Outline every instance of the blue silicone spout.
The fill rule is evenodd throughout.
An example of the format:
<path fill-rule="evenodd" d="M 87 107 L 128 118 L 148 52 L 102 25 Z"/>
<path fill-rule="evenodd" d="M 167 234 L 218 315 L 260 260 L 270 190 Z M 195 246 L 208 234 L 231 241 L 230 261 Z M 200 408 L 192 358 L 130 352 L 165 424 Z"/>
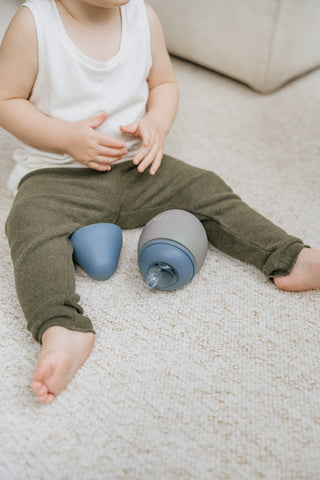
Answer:
<path fill-rule="evenodd" d="M 176 283 L 178 279 L 177 272 L 169 265 L 159 262 L 151 265 L 147 273 L 146 283 L 149 289 L 153 289 L 157 288 L 164 289 L 167 285 L 167 287 Z"/>

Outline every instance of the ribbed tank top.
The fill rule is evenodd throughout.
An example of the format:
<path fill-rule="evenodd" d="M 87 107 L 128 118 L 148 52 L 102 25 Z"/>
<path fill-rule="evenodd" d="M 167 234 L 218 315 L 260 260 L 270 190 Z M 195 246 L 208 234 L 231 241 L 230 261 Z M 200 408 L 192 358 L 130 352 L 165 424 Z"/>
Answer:
<path fill-rule="evenodd" d="M 44 114 L 68 121 L 77 121 L 91 118 L 106 110 L 108 118 L 98 130 L 127 143 L 128 153 L 121 161 L 132 160 L 141 143 L 137 137 L 123 134 L 118 126 L 128 124 L 140 118 L 145 114 L 148 95 L 147 79 L 152 63 L 149 26 L 145 6 L 143 0 L 132 0 L 126 5 L 121 7 L 122 36 L 119 50 L 114 56 L 105 62 L 100 62 L 87 56 L 75 45 L 66 31 L 58 10 L 55 0 L 28 0 L 22 5 L 30 9 L 33 15 L 37 32 L 39 63 L 38 74 L 29 100 Z M 15 191 L 22 177 L 33 170 L 49 167 L 85 167 L 67 154 L 60 155 L 39 150 L 17 140 L 18 144 L 13 156 L 16 163 L 8 182 L 9 189 Z"/>

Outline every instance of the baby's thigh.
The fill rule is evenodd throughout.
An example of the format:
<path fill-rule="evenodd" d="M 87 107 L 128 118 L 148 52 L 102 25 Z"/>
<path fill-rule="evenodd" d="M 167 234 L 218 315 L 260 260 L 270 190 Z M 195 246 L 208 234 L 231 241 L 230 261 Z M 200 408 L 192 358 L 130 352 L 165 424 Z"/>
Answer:
<path fill-rule="evenodd" d="M 52 198 L 48 199 L 45 195 L 33 195 L 35 196 L 25 197 L 17 196 L 13 204 L 6 223 L 6 232 L 11 248 L 18 241 L 28 244 L 36 239 L 41 239 L 43 240 L 66 235 L 70 235 L 77 227 L 77 225 L 60 202 Z"/>

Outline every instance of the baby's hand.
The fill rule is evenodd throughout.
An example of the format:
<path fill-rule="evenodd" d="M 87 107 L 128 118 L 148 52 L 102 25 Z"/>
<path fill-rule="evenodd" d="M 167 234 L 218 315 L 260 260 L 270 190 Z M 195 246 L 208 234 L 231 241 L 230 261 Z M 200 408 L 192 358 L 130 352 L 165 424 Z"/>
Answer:
<path fill-rule="evenodd" d="M 106 112 L 96 117 L 86 120 L 74 122 L 69 122 L 67 130 L 66 152 L 80 163 L 96 170 L 103 171 L 107 171 L 111 169 L 110 164 L 119 160 L 127 153 L 126 144 L 111 137 L 106 134 L 97 131 L 96 129 L 103 124 L 107 117 Z"/>
<path fill-rule="evenodd" d="M 138 171 L 143 172 L 151 164 L 150 174 L 154 175 L 160 167 L 163 155 L 165 140 L 165 135 L 156 123 L 146 115 L 142 119 L 125 126 L 120 126 L 120 130 L 124 133 L 131 134 L 138 136 L 142 139 L 142 144 L 134 158 L 133 161 L 138 167 Z"/>

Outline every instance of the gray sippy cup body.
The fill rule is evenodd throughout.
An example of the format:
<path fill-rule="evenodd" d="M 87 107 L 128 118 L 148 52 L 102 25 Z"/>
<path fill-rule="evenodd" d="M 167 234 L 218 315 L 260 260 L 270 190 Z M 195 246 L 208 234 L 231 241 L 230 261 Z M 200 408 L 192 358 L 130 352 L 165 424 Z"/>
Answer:
<path fill-rule="evenodd" d="M 147 223 L 140 236 L 138 244 L 138 261 L 140 272 L 145 279 L 149 288 L 157 288 L 161 290 L 175 290 L 189 283 L 202 266 L 206 257 L 208 246 L 207 236 L 204 228 L 200 221 L 192 214 L 184 210 L 172 209 L 159 214 Z"/>

